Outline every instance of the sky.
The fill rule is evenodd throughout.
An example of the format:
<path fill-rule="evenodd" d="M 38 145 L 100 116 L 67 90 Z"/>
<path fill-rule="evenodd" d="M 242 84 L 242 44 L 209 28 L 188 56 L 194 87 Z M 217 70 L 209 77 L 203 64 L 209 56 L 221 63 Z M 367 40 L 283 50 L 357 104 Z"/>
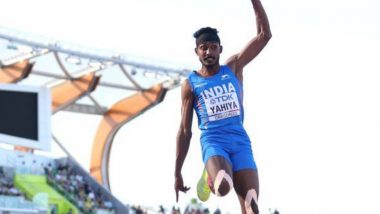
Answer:
<path fill-rule="evenodd" d="M 262 0 L 270 21 L 273 37 L 263 52 L 245 68 L 245 126 L 251 138 L 260 178 L 260 194 L 259 203 L 262 213 L 268 213 L 269 208 L 277 208 L 281 214 L 294 214 L 379 213 L 378 199 L 380 170 L 380 110 L 380 67 L 378 60 L 380 46 L 379 1 L 371 0 L 325 0 L 315 1 L 293 0 L 286 1 Z M 96 49 L 119 52 L 143 57 L 196 70 L 199 65 L 194 52 L 193 32 L 204 25 L 218 28 L 224 49 L 221 58 L 221 62 L 240 50 L 256 33 L 254 16 L 250 0 L 227 0 L 165 0 L 51 1 L 38 0 L 32 1 L 6 0 L 1 3 L 0 26 Z M 122 127 L 113 143 L 110 172 L 112 193 L 125 203 L 155 206 L 162 204 L 168 207 L 175 204 L 174 175 L 175 140 L 180 120 L 180 91 L 178 87 L 168 93 L 164 102 Z M 91 144 L 100 118 L 62 112 L 53 116 L 52 124 L 54 133 L 85 168 L 89 167 Z M 179 206 L 183 206 L 196 196 L 196 183 L 203 169 L 199 141 L 199 132 L 194 118 L 193 136 L 189 153 L 182 170 L 185 183 L 192 188 L 187 194 L 181 194 Z M 204 206 L 215 208 L 219 207 L 231 213 L 240 213 L 236 196 L 232 192 L 224 198 L 212 197 Z M 86 121 L 85 132 L 80 121 Z"/>

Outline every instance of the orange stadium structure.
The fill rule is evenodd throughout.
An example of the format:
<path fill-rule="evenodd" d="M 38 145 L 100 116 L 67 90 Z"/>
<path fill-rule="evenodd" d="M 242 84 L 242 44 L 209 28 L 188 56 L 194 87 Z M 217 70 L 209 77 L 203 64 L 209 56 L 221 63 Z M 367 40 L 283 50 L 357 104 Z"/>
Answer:
<path fill-rule="evenodd" d="M 111 152 L 112 142 L 117 132 L 123 125 L 164 100 L 167 91 L 180 85 L 182 81 L 188 74 L 188 70 L 169 67 L 144 62 L 136 59 L 132 60 L 128 57 L 117 54 L 109 54 L 97 51 L 62 45 L 55 41 L 37 39 L 31 35 L 25 34 L 0 27 L 0 84 L 9 84 L 22 85 L 26 82 L 50 89 L 52 114 L 62 111 L 70 111 L 85 114 L 95 114 L 103 117 L 94 136 L 91 154 L 91 160 L 88 172 L 93 178 L 106 189 L 110 189 L 108 168 Z M 102 95 L 106 92 L 101 90 L 123 90 L 122 96 L 116 96 L 112 102 L 104 100 Z M 32 154 L 34 149 L 27 146 L 14 145 L 14 151 Z M 53 134 L 54 141 L 65 151 L 64 142 L 60 142 Z M 8 143 L 4 142 L 0 138 L 0 143 Z M 117 75 L 116 79 L 111 75 Z"/>

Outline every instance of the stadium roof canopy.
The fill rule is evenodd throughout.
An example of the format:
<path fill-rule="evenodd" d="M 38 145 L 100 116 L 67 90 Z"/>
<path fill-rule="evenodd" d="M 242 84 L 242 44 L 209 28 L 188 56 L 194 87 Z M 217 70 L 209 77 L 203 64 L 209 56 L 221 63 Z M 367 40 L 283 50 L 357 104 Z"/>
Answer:
<path fill-rule="evenodd" d="M 95 49 L 85 48 L 80 46 L 40 37 L 21 32 L 0 27 L 0 65 L 2 68 L 26 61 L 33 64 L 32 69 L 20 78 L 7 81 L 21 84 L 36 85 L 51 87 L 60 83 L 65 80 L 71 80 L 82 77 L 86 74 L 94 72 L 95 75 L 100 77 L 96 89 L 77 100 L 69 105 L 67 105 L 62 109 L 86 113 L 103 114 L 109 107 L 121 98 L 132 94 L 137 91 L 143 91 L 153 86 L 153 85 L 162 83 L 167 90 L 178 86 L 187 74 L 189 70 L 182 68 L 177 68 L 171 65 L 164 64 L 147 59 L 124 55 L 119 53 L 112 53 Z M 7 75 L 4 71 L 0 75 L 0 82 L 6 81 L 2 76 Z"/>
<path fill-rule="evenodd" d="M 118 53 L 111 53 L 90 48 L 86 48 L 28 34 L 0 27 L 0 83 L 40 86 L 50 88 L 52 96 L 52 110 L 53 114 L 59 111 L 71 111 L 79 113 L 99 115 L 102 119 L 95 134 L 92 147 L 90 173 L 105 187 L 109 188 L 108 168 L 110 153 L 113 137 L 121 126 L 163 100 L 166 92 L 180 85 L 182 81 L 188 74 L 189 70 L 160 63 L 155 63 L 151 60 L 129 56 Z M 64 147 L 53 134 L 53 138 L 64 151 Z"/>

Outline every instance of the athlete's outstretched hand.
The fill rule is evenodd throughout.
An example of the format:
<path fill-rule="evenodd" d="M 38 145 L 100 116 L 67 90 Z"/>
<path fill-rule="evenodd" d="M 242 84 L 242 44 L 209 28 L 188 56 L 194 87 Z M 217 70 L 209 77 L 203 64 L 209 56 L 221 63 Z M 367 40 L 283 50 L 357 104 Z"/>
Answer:
<path fill-rule="evenodd" d="M 175 177 L 175 186 L 176 198 L 176 202 L 178 202 L 179 196 L 179 191 L 181 191 L 185 193 L 190 189 L 190 187 L 184 186 L 183 181 L 182 175 L 180 175 Z"/>

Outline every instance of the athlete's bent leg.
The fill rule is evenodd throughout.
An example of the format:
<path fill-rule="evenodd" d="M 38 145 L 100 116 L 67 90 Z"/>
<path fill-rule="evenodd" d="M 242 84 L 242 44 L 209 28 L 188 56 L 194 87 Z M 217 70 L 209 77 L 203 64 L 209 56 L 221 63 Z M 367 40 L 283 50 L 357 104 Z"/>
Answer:
<path fill-rule="evenodd" d="M 246 170 L 241 170 L 234 173 L 234 187 L 236 192 L 238 196 L 241 207 L 241 210 L 243 214 L 257 214 L 259 213 L 258 204 L 259 186 L 259 182 L 257 170 L 249 169 L 244 169 Z"/>
<path fill-rule="evenodd" d="M 208 159 L 206 166 L 207 172 L 211 180 L 210 188 L 212 192 L 218 196 L 223 196 L 227 195 L 229 191 L 233 188 L 232 169 L 231 165 L 224 157 L 220 156 L 213 156 Z"/>

